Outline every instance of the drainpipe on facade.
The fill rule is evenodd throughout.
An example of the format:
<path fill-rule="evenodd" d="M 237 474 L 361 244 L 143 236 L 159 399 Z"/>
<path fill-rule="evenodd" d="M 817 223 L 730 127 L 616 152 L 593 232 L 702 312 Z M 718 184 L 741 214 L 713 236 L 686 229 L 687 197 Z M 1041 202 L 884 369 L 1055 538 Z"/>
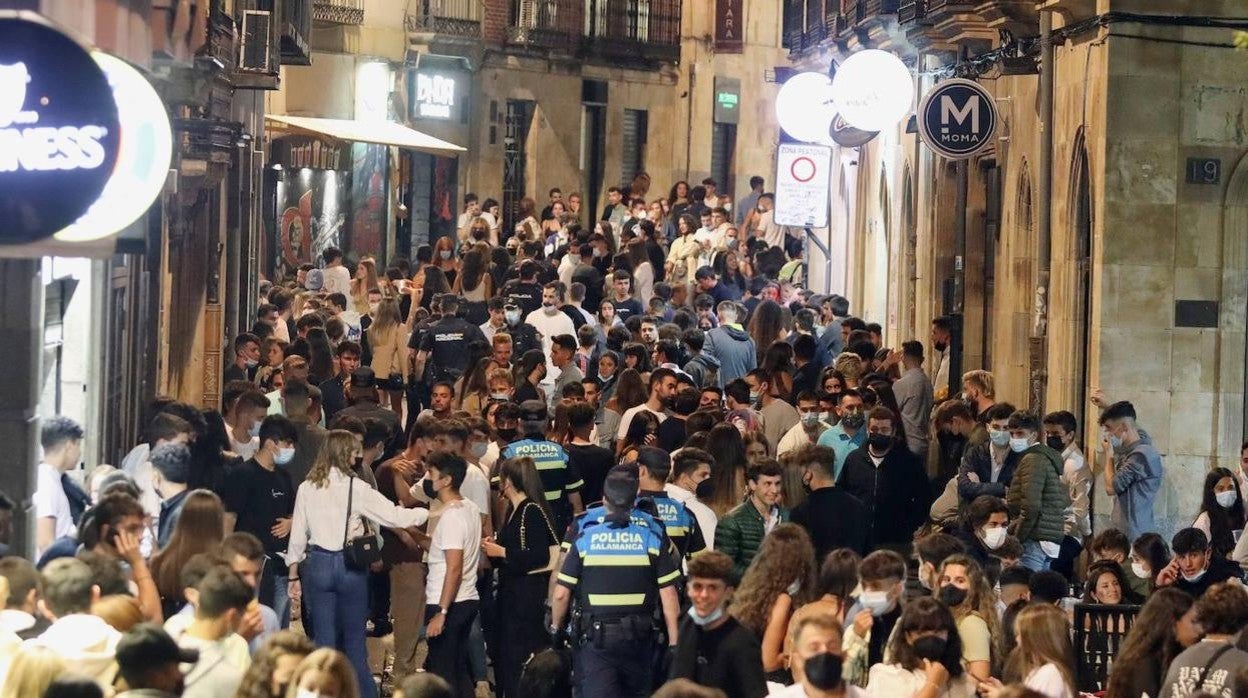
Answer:
<path fill-rule="evenodd" d="M 963 370 L 964 341 L 965 267 L 967 256 L 967 221 L 969 186 L 969 160 L 961 159 L 956 162 L 956 197 L 954 227 L 954 238 L 955 264 L 953 284 L 951 322 L 953 336 L 950 343 L 949 370 L 948 374 L 950 382 L 948 395 L 955 395 L 960 389 Z M 958 65 L 964 64 L 968 55 L 968 48 L 964 45 L 959 48 Z"/>
<path fill-rule="evenodd" d="M 687 182 L 690 176 L 691 160 L 692 132 L 692 113 L 694 101 L 694 92 L 696 85 L 696 42 L 695 44 L 695 60 L 689 64 L 689 83 L 686 95 L 687 124 L 686 129 L 686 158 L 684 178 Z"/>

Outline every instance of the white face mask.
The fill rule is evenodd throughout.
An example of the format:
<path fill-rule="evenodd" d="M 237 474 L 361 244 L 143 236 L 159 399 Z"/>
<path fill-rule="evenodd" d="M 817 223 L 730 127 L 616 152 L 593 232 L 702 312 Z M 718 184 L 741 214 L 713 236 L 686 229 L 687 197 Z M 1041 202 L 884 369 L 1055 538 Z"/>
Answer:
<path fill-rule="evenodd" d="M 859 602 L 865 609 L 870 611 L 873 616 L 878 617 L 884 615 L 892 608 L 893 604 L 889 599 L 886 591 L 870 591 L 864 590 L 859 597 Z"/>
<path fill-rule="evenodd" d="M 480 459 L 485 455 L 488 449 L 488 442 L 473 442 L 470 447 L 470 451 L 474 458 Z"/>
<path fill-rule="evenodd" d="M 275 456 L 274 460 L 277 465 L 285 465 L 291 462 L 295 453 L 295 447 L 286 447 L 284 448 L 279 448 L 278 452 Z"/>
<path fill-rule="evenodd" d="M 1145 568 L 1143 564 L 1139 562 L 1132 562 L 1131 567 L 1133 574 L 1140 579 L 1151 579 L 1151 573 Z"/>
<path fill-rule="evenodd" d="M 1222 508 L 1229 509 L 1234 505 L 1237 499 L 1237 494 L 1234 489 L 1216 493 L 1215 498 L 1217 502 Z"/>
<path fill-rule="evenodd" d="M 985 528 L 983 531 L 983 539 L 985 544 L 989 549 L 994 550 L 998 549 L 1004 542 L 1007 535 L 1006 529 L 1001 527 L 996 527 L 992 528 Z"/>

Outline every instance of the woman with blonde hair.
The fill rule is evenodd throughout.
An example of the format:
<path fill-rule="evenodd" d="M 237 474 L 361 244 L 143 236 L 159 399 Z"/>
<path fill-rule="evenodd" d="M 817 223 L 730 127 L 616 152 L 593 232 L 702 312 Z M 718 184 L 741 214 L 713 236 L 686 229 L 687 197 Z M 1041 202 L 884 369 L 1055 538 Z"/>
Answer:
<path fill-rule="evenodd" d="M 372 354 L 371 365 L 379 385 L 389 397 L 391 409 L 402 415 L 403 391 L 408 375 L 407 346 L 407 327 L 401 321 L 398 301 L 393 298 L 384 298 L 379 304 L 372 323 L 367 331 Z"/>
<path fill-rule="evenodd" d="M 845 388 L 850 388 L 857 389 L 859 386 L 859 379 L 862 374 L 863 368 L 862 360 L 858 355 L 848 352 L 844 352 L 838 356 L 833 365 L 834 371 L 840 374 Z"/>
<path fill-rule="evenodd" d="M 18 652 L 9 666 L 7 675 L 0 691 L 0 698 L 35 698 L 43 696 L 49 685 L 59 676 L 69 671 L 69 667 L 59 654 L 50 648 L 29 646 Z"/>
<path fill-rule="evenodd" d="M 180 579 L 182 568 L 191 557 L 217 548 L 225 537 L 225 514 L 221 500 L 215 493 L 203 489 L 190 492 L 187 496 L 168 543 L 152 557 L 149 566 L 151 573 L 161 597 L 163 617 L 170 618 L 184 606 L 186 601 Z"/>
<path fill-rule="evenodd" d="M 355 275 L 350 282 L 350 295 L 354 310 L 361 315 L 366 315 L 369 310 L 368 292 L 372 289 L 380 289 L 380 283 L 376 268 L 376 261 L 371 257 L 363 257 L 358 263 Z"/>
<path fill-rule="evenodd" d="M 978 681 L 987 680 L 991 674 L 993 662 L 997 657 L 993 640 L 1000 637 L 1000 625 L 996 608 L 996 596 L 989 585 L 981 567 L 974 559 L 964 554 L 955 554 L 945 559 L 941 566 L 939 587 L 935 595 L 953 613 L 962 647 L 962 658 L 968 672 Z"/>
<path fill-rule="evenodd" d="M 765 537 L 734 595 L 728 611 L 741 625 L 754 632 L 761 642 L 763 669 L 769 680 L 790 683 L 785 674 L 784 642 L 791 616 L 796 609 L 813 598 L 815 587 L 814 547 L 805 529 L 793 523 L 780 523 Z"/>
<path fill-rule="evenodd" d="M 296 670 L 300 663 L 317 649 L 304 635 L 288 630 L 275 633 L 267 638 L 254 655 L 247 671 L 234 698 L 284 698 Z"/>
<path fill-rule="evenodd" d="M 358 674 L 360 667 L 352 662 L 341 652 L 326 648 L 320 648 L 306 656 L 296 667 L 286 690 L 285 698 L 300 698 L 311 695 L 320 698 L 360 698 L 377 693 L 370 673 L 361 678 Z M 368 690 L 362 690 L 366 679 Z"/>
<path fill-rule="evenodd" d="M 1075 658 L 1071 637 L 1071 629 L 1065 613 L 1055 606 L 1048 604 L 1033 604 L 1026 607 L 1018 614 L 1015 624 L 1019 642 L 1007 661 L 1005 676 L 1008 681 L 1018 683 L 1046 698 L 1072 698 L 1078 694 L 1074 677 Z M 1004 688 L 1002 682 L 992 677 L 979 683 L 980 694 L 985 698 L 999 698 Z"/>
<path fill-rule="evenodd" d="M 91 614 L 101 618 L 112 627 L 121 633 L 125 633 L 146 620 L 138 601 L 135 597 L 123 594 L 114 594 L 102 597 L 91 606 Z"/>
<path fill-rule="evenodd" d="M 368 612 L 367 570 L 352 562 L 349 549 L 353 541 L 378 535 L 369 522 L 396 529 L 418 526 L 429 520 L 426 509 L 407 509 L 394 504 L 361 479 L 354 476 L 353 465 L 363 448 L 350 431 L 330 430 L 308 475 L 297 491 L 286 557 L 289 567 L 289 593 L 292 603 L 297 603 L 303 595 L 303 580 L 307 581 L 308 603 L 303 606 L 313 619 L 313 640 L 321 647 L 336 647 L 347 654 L 358 677 L 360 695 L 369 698 L 376 696 L 376 690 L 368 667 L 365 625 Z"/>

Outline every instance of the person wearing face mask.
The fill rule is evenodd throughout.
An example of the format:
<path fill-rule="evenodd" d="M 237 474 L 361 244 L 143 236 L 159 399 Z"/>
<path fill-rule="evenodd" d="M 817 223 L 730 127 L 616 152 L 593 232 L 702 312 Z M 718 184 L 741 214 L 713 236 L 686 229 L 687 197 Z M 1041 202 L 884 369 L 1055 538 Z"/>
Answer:
<path fill-rule="evenodd" d="M 276 593 L 284 600 L 287 587 L 286 569 L 281 560 L 287 548 L 294 508 L 295 488 L 290 475 L 284 467 L 293 460 L 298 433 L 293 423 L 284 416 L 272 415 L 264 419 L 260 426 L 257 449 L 252 457 L 234 470 L 226 481 L 221 496 L 227 515 L 227 528 L 233 521 L 232 530 L 252 534 L 262 543 L 267 560 L 259 586 L 259 602 L 275 609 L 285 619 L 288 609 L 277 603 Z"/>
<path fill-rule="evenodd" d="M 1016 409 L 1007 402 L 994 405 L 979 417 L 986 426 L 986 438 L 982 443 L 972 444 L 973 438 L 969 438 L 959 469 L 957 478 L 960 506 L 964 507 L 981 495 L 1004 497 L 1013 478 L 1021 456 L 1010 448 L 1009 419 Z"/>
<path fill-rule="evenodd" d="M 978 681 L 987 680 L 990 676 L 994 658 L 993 639 L 1000 635 L 1000 624 L 996 606 L 996 597 L 986 579 L 982 568 L 969 556 L 962 554 L 955 554 L 946 558 L 941 565 L 939 584 L 934 595 L 953 614 L 962 650 L 961 659 L 968 673 Z"/>
<path fill-rule="evenodd" d="M 1074 560 L 1082 550 L 1082 541 L 1091 536 L 1090 511 L 1090 496 L 1093 478 L 1076 438 L 1077 421 L 1070 411 L 1057 411 L 1045 415 L 1043 422 L 1046 445 L 1059 452 L 1063 461 L 1062 481 L 1066 485 L 1071 503 L 1064 516 L 1064 535 L 1061 553 L 1053 568 L 1072 578 Z"/>
<path fill-rule="evenodd" d="M 926 521 L 931 501 L 928 479 L 921 460 L 894 437 L 900 421 L 896 414 L 886 407 L 878 406 L 869 413 L 866 428 L 868 434 L 866 444 L 849 454 L 836 484 L 861 501 L 870 513 L 868 520 L 867 549 L 885 546 L 904 549 L 912 542 L 914 532 Z"/>
<path fill-rule="evenodd" d="M 976 698 L 976 683 L 961 665 L 962 647 L 954 620 L 949 610 L 935 599 L 924 597 L 915 600 L 906 606 L 889 645 L 890 662 L 877 664 L 871 667 L 866 693 L 873 698 L 892 698 L 899 696 L 914 698 Z"/>
<path fill-rule="evenodd" d="M 855 388 L 845 388 L 840 394 L 837 408 L 838 422 L 819 436 L 816 444 L 832 448 L 836 455 L 834 477 L 838 479 L 849 454 L 866 443 L 867 433 L 865 426 L 866 417 L 862 397 Z"/>
<path fill-rule="evenodd" d="M 230 449 L 244 459 L 250 458 L 258 447 L 257 438 L 261 422 L 270 407 L 270 400 L 253 384 L 242 381 L 234 381 L 225 385 L 222 394 L 224 410 L 223 416 L 230 440 Z"/>
<path fill-rule="evenodd" d="M 710 454 L 700 448 L 686 447 L 672 452 L 672 472 L 669 482 L 664 485 L 664 490 L 675 500 L 682 503 L 696 518 L 708 549 L 712 548 L 718 522 L 718 518 L 712 509 L 699 500 L 709 498 L 713 490 L 713 484 L 710 479 L 711 468 L 715 460 Z"/>
<path fill-rule="evenodd" d="M 803 484 L 810 492 L 805 500 L 791 511 L 791 521 L 802 526 L 810 535 L 815 548 L 816 559 L 821 560 L 831 551 L 845 547 L 861 555 L 866 552 L 867 521 L 868 513 L 861 501 L 841 488 L 836 487 L 833 475 L 835 468 L 835 451 L 825 446 L 807 445 L 797 449 L 788 455 L 789 462 L 799 464 L 804 471 Z"/>
<path fill-rule="evenodd" d="M 782 459 L 787 454 L 804 446 L 816 444 L 820 436 L 832 426 L 822 419 L 819 402 L 815 394 L 810 391 L 803 391 L 795 400 L 800 421 L 787 431 L 780 440 L 776 449 L 777 457 Z"/>
<path fill-rule="evenodd" d="M 962 543 L 967 553 L 982 565 L 987 565 L 990 559 L 1002 545 L 1008 535 L 1009 512 L 1007 503 L 1001 498 L 988 495 L 982 495 L 974 500 L 966 511 L 965 521 L 955 535 Z"/>
<path fill-rule="evenodd" d="M 1227 468 L 1214 468 L 1206 475 L 1204 483 L 1201 509 L 1192 526 L 1206 534 L 1214 555 L 1220 557 L 1228 557 L 1235 547 L 1237 532 L 1242 532 L 1245 524 L 1244 502 L 1235 477 Z"/>
<path fill-rule="evenodd" d="M 694 556 L 688 563 L 686 590 L 691 606 L 680 625 L 677 644 L 667 679 L 688 679 L 700 685 L 721 690 L 729 698 L 753 698 L 767 693 L 761 658 L 761 648 L 755 635 L 739 623 L 726 609 L 735 589 L 732 560 L 723 553 L 711 551 Z"/>
<path fill-rule="evenodd" d="M 1048 569 L 1051 559 L 1058 557 L 1064 533 L 1064 514 L 1070 503 L 1068 489 L 1062 480 L 1063 466 L 1060 454 L 1049 446 L 1039 443 L 1040 423 L 1035 414 L 1019 410 L 1009 417 L 1010 450 L 1022 455 L 1006 495 L 1013 523 L 1011 532 L 1023 546 L 1022 564 L 1035 572 Z"/>
<path fill-rule="evenodd" d="M 1104 431 L 1101 442 L 1104 489 L 1115 500 L 1111 519 L 1115 527 L 1124 531 L 1132 541 L 1144 533 L 1157 531 L 1152 509 L 1163 478 L 1163 465 L 1161 456 L 1148 437 L 1137 426 L 1135 409 L 1130 402 L 1120 401 L 1105 407 L 1098 420 Z"/>
<path fill-rule="evenodd" d="M 834 618 L 827 616 L 813 616 L 803 619 L 792 629 L 791 636 L 795 652 L 789 657 L 795 684 L 769 694 L 776 698 L 861 698 L 867 694 L 858 687 L 850 684 L 843 674 L 844 667 L 847 662 L 846 654 L 842 649 L 842 631 Z"/>
<path fill-rule="evenodd" d="M 745 380 L 749 384 L 751 392 L 751 403 L 757 405 L 763 420 L 764 434 L 769 444 L 778 444 L 790 429 L 801 423 L 799 412 L 786 401 L 789 394 L 783 390 L 777 375 L 769 374 L 765 369 L 754 369 L 745 375 Z"/>
<path fill-rule="evenodd" d="M 901 615 L 901 602 L 907 563 L 898 553 L 887 550 L 877 550 L 866 556 L 859 567 L 862 591 L 844 617 L 845 681 L 865 687 L 870 667 L 883 661 L 885 647 Z"/>
<path fill-rule="evenodd" d="M 932 319 L 930 337 L 932 345 L 932 360 L 928 367 L 932 379 L 934 400 L 939 402 L 950 397 L 949 367 L 950 363 L 949 345 L 952 340 L 952 332 L 953 322 L 950 317 L 942 315 Z"/>
<path fill-rule="evenodd" d="M 234 360 L 222 373 L 223 382 L 238 381 L 253 381 L 260 362 L 260 340 L 256 335 L 249 333 L 244 333 L 237 336 L 233 341 Z"/>
<path fill-rule="evenodd" d="M 1173 557 L 1171 561 L 1156 577 L 1156 587 L 1173 587 L 1185 592 L 1198 599 L 1213 585 L 1230 579 L 1241 580 L 1242 572 L 1239 566 L 1224 557 L 1214 555 L 1205 534 L 1197 528 L 1185 528 L 1176 533 L 1171 542 Z"/>

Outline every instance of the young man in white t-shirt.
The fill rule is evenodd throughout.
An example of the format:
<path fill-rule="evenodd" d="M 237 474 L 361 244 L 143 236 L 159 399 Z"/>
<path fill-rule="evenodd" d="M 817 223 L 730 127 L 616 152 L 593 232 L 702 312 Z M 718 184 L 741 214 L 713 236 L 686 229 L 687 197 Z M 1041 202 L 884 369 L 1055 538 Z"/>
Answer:
<path fill-rule="evenodd" d="M 428 574 L 426 586 L 426 636 L 428 640 L 428 656 L 425 668 L 450 683 L 454 692 L 459 695 L 473 685 L 469 674 L 468 653 L 470 630 L 479 610 L 479 596 L 476 586 L 478 562 L 482 539 L 481 512 L 476 505 L 460 494 L 469 466 L 461 454 L 435 450 L 427 459 L 424 489 L 442 504 L 441 516 L 433 533 L 428 556 Z"/>
<path fill-rule="evenodd" d="M 36 559 L 58 539 L 76 535 L 77 530 L 73 518 L 68 497 L 62 483 L 62 474 L 76 468 L 81 456 L 81 442 L 84 436 L 84 429 L 72 419 L 61 416 L 54 416 L 44 421 L 41 428 L 41 444 L 44 456 L 37 469 L 37 478 L 33 501 L 36 519 Z"/>

